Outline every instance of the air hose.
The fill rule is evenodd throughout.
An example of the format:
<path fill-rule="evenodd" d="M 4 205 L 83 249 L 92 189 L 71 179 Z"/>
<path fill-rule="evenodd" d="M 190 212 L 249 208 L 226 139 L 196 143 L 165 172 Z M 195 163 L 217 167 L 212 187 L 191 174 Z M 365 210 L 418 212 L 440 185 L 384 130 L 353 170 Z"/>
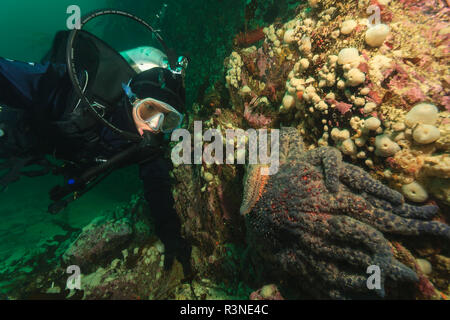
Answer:
<path fill-rule="evenodd" d="M 74 177 L 69 179 L 68 183 L 62 186 L 55 186 L 50 192 L 50 197 L 53 202 L 48 208 L 48 212 L 52 214 L 56 214 L 63 210 L 70 203 L 79 198 L 109 175 L 113 170 L 125 166 L 135 155 L 140 155 L 142 150 L 151 150 L 150 155 L 144 161 L 151 161 L 160 155 L 160 150 L 158 149 L 161 145 L 162 135 L 154 135 L 147 131 L 145 131 L 140 143 L 135 143 L 120 153 L 110 159 L 99 165 L 91 168 L 86 171 L 78 177 Z"/>

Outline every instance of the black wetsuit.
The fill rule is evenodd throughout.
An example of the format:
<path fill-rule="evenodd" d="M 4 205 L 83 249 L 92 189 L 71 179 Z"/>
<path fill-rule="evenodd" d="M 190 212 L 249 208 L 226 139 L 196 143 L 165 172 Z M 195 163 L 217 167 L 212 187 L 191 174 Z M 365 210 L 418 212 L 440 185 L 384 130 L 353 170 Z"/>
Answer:
<path fill-rule="evenodd" d="M 79 128 L 69 121 L 68 115 L 77 103 L 65 65 L 47 62 L 38 64 L 18 62 L 0 58 L 0 104 L 26 111 L 22 121 L 26 122 L 27 133 L 31 150 L 43 154 L 52 154 L 73 162 L 91 161 L 96 158 L 108 158 L 124 150 L 130 143 L 98 121 L 87 125 L 94 130 L 88 130 L 90 137 L 81 136 L 76 132 Z M 190 246 L 186 244 L 180 233 L 180 222 L 175 210 L 171 189 L 169 170 L 170 163 L 161 155 L 155 159 L 140 164 L 139 175 L 143 182 L 145 197 L 149 204 L 154 218 L 156 233 L 165 245 L 167 263 L 174 256 L 178 256 L 179 260 L 187 259 L 190 254 Z M 120 129 L 137 133 L 131 114 L 131 106 L 124 103 L 107 119 Z M 74 126 L 73 130 L 67 130 L 68 126 Z M 127 98 L 124 93 L 123 102 Z M 0 110 L 0 124 L 2 119 Z M 0 136 L 0 149 L 2 145 Z"/>

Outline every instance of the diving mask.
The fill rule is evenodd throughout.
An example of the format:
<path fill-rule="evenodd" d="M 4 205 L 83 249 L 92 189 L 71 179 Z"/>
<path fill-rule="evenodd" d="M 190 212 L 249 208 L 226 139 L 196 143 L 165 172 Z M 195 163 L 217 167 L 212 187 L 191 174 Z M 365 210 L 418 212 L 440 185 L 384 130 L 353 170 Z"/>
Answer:
<path fill-rule="evenodd" d="M 180 127 L 183 120 L 183 115 L 174 108 L 168 104 L 158 100 L 151 98 L 145 98 L 147 99 L 139 100 L 135 101 L 134 106 L 135 114 L 138 119 L 144 122 L 149 126 L 152 131 L 156 132 L 169 133 Z"/>

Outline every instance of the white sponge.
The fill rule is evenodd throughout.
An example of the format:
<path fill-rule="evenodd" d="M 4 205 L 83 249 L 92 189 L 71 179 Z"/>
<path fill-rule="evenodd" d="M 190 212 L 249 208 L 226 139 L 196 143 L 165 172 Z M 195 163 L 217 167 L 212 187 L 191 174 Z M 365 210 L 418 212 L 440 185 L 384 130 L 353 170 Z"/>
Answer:
<path fill-rule="evenodd" d="M 428 144 L 437 141 L 440 137 L 440 133 L 439 129 L 432 125 L 424 124 L 419 124 L 414 130 L 413 134 L 413 138 L 417 143 L 422 144 Z"/>
<path fill-rule="evenodd" d="M 379 156 L 386 157 L 393 156 L 396 152 L 400 151 L 400 148 L 398 144 L 391 140 L 388 136 L 383 134 L 376 137 L 375 141 L 375 145 L 376 149 L 375 154 Z"/>
<path fill-rule="evenodd" d="M 402 192 L 405 196 L 405 197 L 414 202 L 423 202 L 427 200 L 428 199 L 428 195 L 426 191 L 418 182 L 414 181 L 414 182 L 402 186 Z"/>
<path fill-rule="evenodd" d="M 357 151 L 356 145 L 355 144 L 352 139 L 347 139 L 343 141 L 339 148 L 342 152 L 343 153 L 347 155 L 355 155 Z"/>
<path fill-rule="evenodd" d="M 284 97 L 282 102 L 284 107 L 287 109 L 290 109 L 295 104 L 295 100 L 293 96 L 288 94 L 287 93 Z"/>
<path fill-rule="evenodd" d="M 352 19 L 353 20 L 347 20 L 342 23 L 341 27 L 340 32 L 345 35 L 349 34 L 354 30 L 357 25 L 357 23 L 356 21 Z"/>
<path fill-rule="evenodd" d="M 377 24 L 367 30 L 365 36 L 365 40 L 368 45 L 372 47 L 378 47 L 382 45 L 386 38 L 389 33 L 390 29 L 386 24 Z"/>
<path fill-rule="evenodd" d="M 419 103 L 412 108 L 407 114 L 405 118 L 405 124 L 410 127 L 413 127 L 417 123 L 432 125 L 434 125 L 438 118 L 438 111 L 437 107 L 432 104 L 428 103 Z"/>
<path fill-rule="evenodd" d="M 365 79 L 365 75 L 363 72 L 356 68 L 351 68 L 353 69 L 349 70 L 347 74 L 345 74 L 345 76 L 347 80 L 346 84 L 353 87 L 361 84 L 364 83 Z"/>
<path fill-rule="evenodd" d="M 295 31 L 292 29 L 288 29 L 284 34 L 284 35 L 283 39 L 285 43 L 292 43 L 296 40 L 295 37 Z"/>
<path fill-rule="evenodd" d="M 366 119 L 364 125 L 366 129 L 374 131 L 378 129 L 380 127 L 381 123 L 381 122 L 378 118 L 374 117 L 369 117 L 371 118 Z"/>
<path fill-rule="evenodd" d="M 338 63 L 342 65 L 351 63 L 357 61 L 359 58 L 359 54 L 357 49 L 353 47 L 351 48 L 345 48 L 340 51 L 338 55 Z"/>

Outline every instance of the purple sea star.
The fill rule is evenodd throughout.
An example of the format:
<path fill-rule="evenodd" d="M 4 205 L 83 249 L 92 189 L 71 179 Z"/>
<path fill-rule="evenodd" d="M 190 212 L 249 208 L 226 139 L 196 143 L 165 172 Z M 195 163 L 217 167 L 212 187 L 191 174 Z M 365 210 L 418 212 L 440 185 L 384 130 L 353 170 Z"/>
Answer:
<path fill-rule="evenodd" d="M 396 283 L 417 282 L 418 278 L 415 272 L 395 259 L 391 250 L 390 243 L 383 234 L 420 235 L 428 234 L 450 239 L 450 226 L 439 222 L 429 220 L 439 211 L 436 206 L 429 205 L 418 207 L 406 204 L 402 195 L 379 182 L 359 167 L 343 162 L 341 154 L 336 148 L 324 147 L 305 152 L 302 138 L 295 128 L 283 128 L 280 133 L 280 166 L 277 174 L 270 176 L 261 176 L 260 165 L 248 165 L 244 183 L 244 197 L 241 210 L 246 219 L 249 251 L 253 259 L 271 270 L 270 274 L 291 284 L 296 283 L 314 298 L 360 298 L 385 296 L 385 284 L 387 280 Z M 381 269 L 381 289 L 369 290 L 367 286 L 367 268 L 374 265 Z"/>

